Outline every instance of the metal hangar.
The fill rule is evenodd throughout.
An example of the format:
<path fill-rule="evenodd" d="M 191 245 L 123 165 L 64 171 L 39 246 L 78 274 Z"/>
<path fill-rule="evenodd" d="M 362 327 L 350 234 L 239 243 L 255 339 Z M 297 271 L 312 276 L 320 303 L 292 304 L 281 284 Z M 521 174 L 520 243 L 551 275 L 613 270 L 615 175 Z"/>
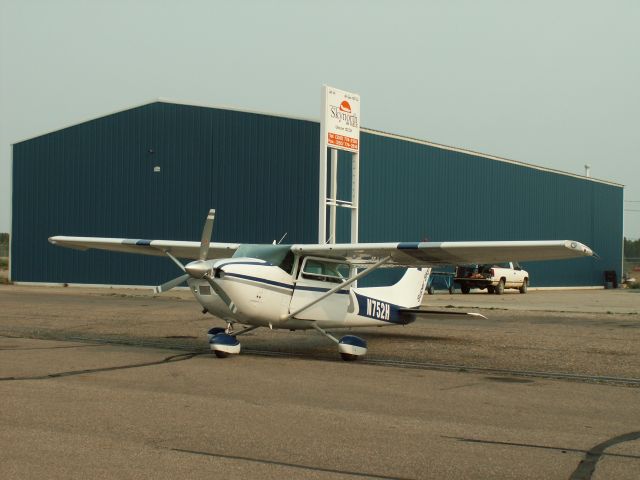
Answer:
<path fill-rule="evenodd" d="M 12 190 L 11 281 L 126 285 L 155 285 L 175 276 L 175 266 L 167 259 L 94 251 L 84 253 L 53 247 L 46 239 L 54 235 L 199 240 L 204 217 L 210 207 L 218 210 L 212 240 L 224 242 L 269 243 L 286 235 L 283 243 L 313 243 L 317 242 L 319 122 L 306 119 L 158 100 L 13 144 Z M 582 176 L 383 132 L 361 129 L 359 242 L 405 241 L 510 240 L 574 239 L 591 246 L 601 258 L 525 263 L 533 287 L 572 286 L 595 286 L 603 284 L 603 271 L 614 270 L 621 276 L 623 227 L 623 185 Z M 349 159 L 340 157 L 339 191 L 348 193 L 350 188 Z M 338 217 L 338 241 L 349 241 L 345 218 Z"/>

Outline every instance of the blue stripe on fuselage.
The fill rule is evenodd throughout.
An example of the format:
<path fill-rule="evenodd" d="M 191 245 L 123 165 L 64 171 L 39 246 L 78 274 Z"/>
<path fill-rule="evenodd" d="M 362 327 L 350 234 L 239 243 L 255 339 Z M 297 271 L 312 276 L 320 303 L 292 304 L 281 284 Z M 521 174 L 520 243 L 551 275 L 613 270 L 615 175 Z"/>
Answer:
<path fill-rule="evenodd" d="M 330 288 L 313 287 L 305 286 L 295 286 L 292 284 L 288 284 L 276 281 L 266 279 L 258 277 L 246 275 L 235 273 L 229 273 L 225 272 L 226 276 L 238 278 L 247 280 L 259 283 L 262 283 L 292 290 L 296 289 L 306 291 L 322 292 L 322 293 L 326 292 L 330 290 Z M 347 290 L 341 290 L 335 293 L 339 294 L 347 294 L 350 292 Z"/>
<path fill-rule="evenodd" d="M 271 280 L 266 279 L 258 277 L 246 275 L 235 273 L 229 273 L 225 272 L 225 276 L 243 279 L 253 281 L 258 283 L 262 283 L 289 289 L 293 289 L 293 285 Z"/>

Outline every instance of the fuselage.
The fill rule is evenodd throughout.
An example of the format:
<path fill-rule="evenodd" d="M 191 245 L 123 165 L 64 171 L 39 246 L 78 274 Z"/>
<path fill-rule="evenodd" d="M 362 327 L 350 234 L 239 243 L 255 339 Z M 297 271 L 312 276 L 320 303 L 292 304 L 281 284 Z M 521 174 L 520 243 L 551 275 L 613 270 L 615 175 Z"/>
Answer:
<path fill-rule="evenodd" d="M 360 288 L 344 287 L 291 318 L 290 314 L 306 306 L 346 280 L 349 266 L 339 261 L 308 257 L 304 259 L 295 259 L 288 271 L 267 261 L 255 258 L 233 258 L 212 262 L 212 281 L 224 294 L 221 298 L 205 279 L 188 279 L 189 286 L 197 301 L 210 313 L 231 322 L 280 329 L 312 329 L 314 323 L 321 328 L 346 328 L 406 324 L 414 319 L 401 313 L 400 309 L 416 307 L 422 297 L 415 296 L 412 304 L 395 304 L 387 294 L 394 287 Z M 424 291 L 424 285 L 417 286 Z"/>

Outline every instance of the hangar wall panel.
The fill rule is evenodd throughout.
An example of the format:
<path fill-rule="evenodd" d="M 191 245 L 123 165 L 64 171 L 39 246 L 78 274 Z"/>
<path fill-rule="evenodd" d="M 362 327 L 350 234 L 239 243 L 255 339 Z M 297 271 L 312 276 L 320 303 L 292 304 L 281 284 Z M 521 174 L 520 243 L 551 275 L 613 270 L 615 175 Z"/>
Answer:
<path fill-rule="evenodd" d="M 169 260 L 103 252 L 77 252 L 48 245 L 47 237 L 60 234 L 69 235 L 198 240 L 208 208 L 218 209 L 213 236 L 216 241 L 243 242 L 270 242 L 287 232 L 286 243 L 311 243 L 317 240 L 317 194 L 319 125 L 315 122 L 229 110 L 156 102 L 57 131 L 13 145 L 12 277 L 14 281 L 156 285 L 180 274 Z M 580 178 L 366 131 L 361 134 L 361 179 L 360 241 L 577 239 L 593 247 L 603 259 L 524 263 L 532 277 L 532 286 L 601 285 L 603 269 L 620 271 L 622 260 L 622 188 L 616 185 Z M 340 198 L 350 198 L 350 160 L 341 154 L 339 177 Z M 338 241 L 348 241 L 348 217 L 343 210 L 339 218 Z"/>
<path fill-rule="evenodd" d="M 102 118 L 14 145 L 13 154 L 14 169 L 12 239 L 13 250 L 12 279 L 16 281 L 130 284 L 156 284 L 178 275 L 177 268 L 168 260 L 102 252 L 77 252 L 48 245 L 47 238 L 54 235 L 101 236 L 187 240 L 198 240 L 209 207 L 218 209 L 213 235 L 216 241 L 270 242 L 286 233 L 300 242 L 314 242 L 316 238 L 316 198 L 309 193 L 317 190 L 318 163 L 309 156 L 319 150 L 318 125 L 311 122 L 231 111 L 160 103 L 153 104 Z M 156 166 L 160 166 L 160 173 L 153 173 Z"/>
<path fill-rule="evenodd" d="M 362 138 L 361 195 L 361 238 L 370 241 L 405 241 L 575 239 L 589 245 L 603 258 L 599 261 L 590 259 L 544 262 L 524 262 L 524 267 L 531 273 L 532 286 L 602 285 L 603 270 L 617 270 L 620 276 L 621 254 L 623 188 L 575 177 L 398 139 L 364 133 Z"/>

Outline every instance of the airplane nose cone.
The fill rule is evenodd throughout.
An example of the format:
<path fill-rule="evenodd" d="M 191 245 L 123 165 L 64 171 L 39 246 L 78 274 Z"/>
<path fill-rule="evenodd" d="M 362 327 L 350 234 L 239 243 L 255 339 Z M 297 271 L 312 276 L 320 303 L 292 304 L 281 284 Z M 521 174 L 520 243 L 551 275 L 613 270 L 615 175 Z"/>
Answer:
<path fill-rule="evenodd" d="M 202 261 L 195 261 L 185 265 L 185 271 L 191 276 L 195 278 L 202 278 L 211 271 L 211 267 L 208 262 Z"/>

